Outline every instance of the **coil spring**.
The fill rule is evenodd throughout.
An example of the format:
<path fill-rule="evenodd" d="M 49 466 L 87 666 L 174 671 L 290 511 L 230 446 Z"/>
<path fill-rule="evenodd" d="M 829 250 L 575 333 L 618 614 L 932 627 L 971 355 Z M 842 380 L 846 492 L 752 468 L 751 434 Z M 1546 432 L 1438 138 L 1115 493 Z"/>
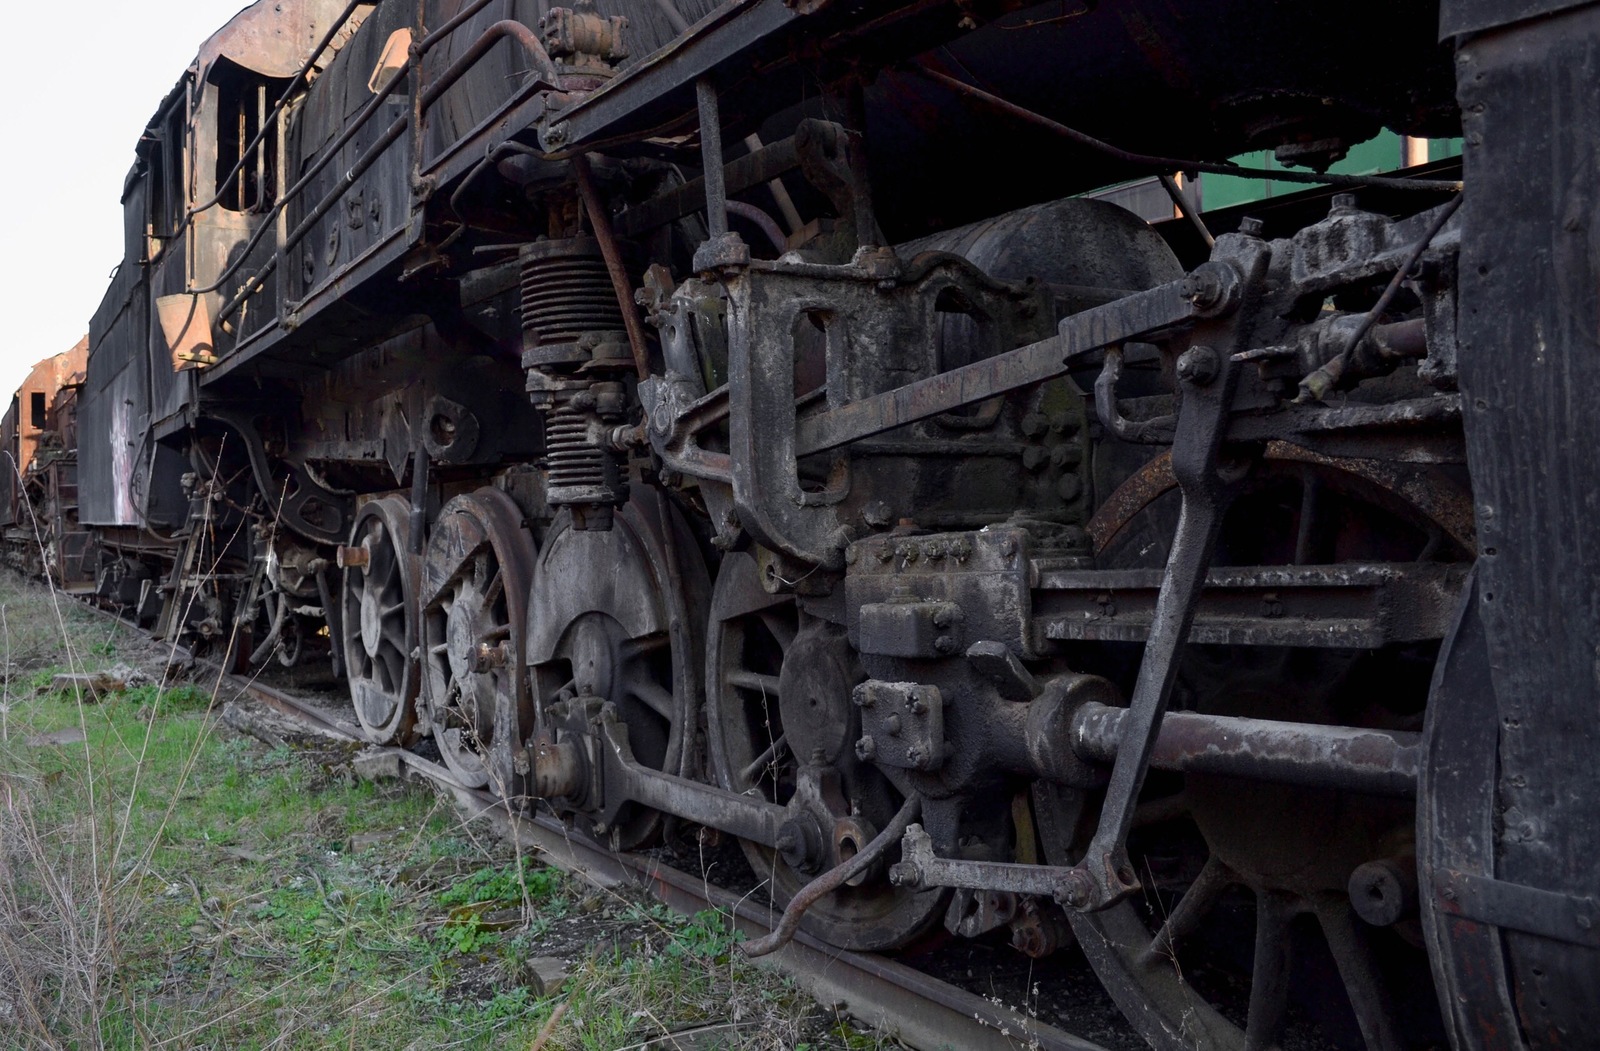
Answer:
<path fill-rule="evenodd" d="M 598 243 L 588 237 L 536 242 L 521 251 L 521 294 L 520 309 L 525 345 L 547 346 L 574 343 L 586 332 L 614 332 L 625 326 Z"/>
<path fill-rule="evenodd" d="M 545 415 L 545 447 L 548 472 L 548 499 L 557 504 L 581 500 L 593 500 L 602 495 L 594 490 L 607 490 L 614 474 L 612 457 L 589 441 L 587 414 L 576 411 L 566 402 L 553 408 Z"/>

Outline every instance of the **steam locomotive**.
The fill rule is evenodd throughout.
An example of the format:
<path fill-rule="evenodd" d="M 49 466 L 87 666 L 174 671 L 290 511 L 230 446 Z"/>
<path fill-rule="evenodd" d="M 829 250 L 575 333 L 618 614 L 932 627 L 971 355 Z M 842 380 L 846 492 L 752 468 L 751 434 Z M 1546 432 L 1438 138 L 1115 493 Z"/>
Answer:
<path fill-rule="evenodd" d="M 687 823 L 735 837 L 786 917 L 765 952 L 801 926 L 836 946 L 890 952 L 941 929 L 1043 956 L 1073 943 L 1152 1047 L 1575 1048 L 1600 1034 L 1600 774 L 1592 758 L 1600 662 L 1600 422 L 1583 393 L 1599 379 L 1600 6 L 1575 0 L 1334 2 L 1106 0 L 577 0 L 260 0 L 212 36 L 143 130 L 124 190 L 125 256 L 91 324 L 81 385 L 60 373 L 80 437 L 40 560 L 171 637 L 241 664 L 331 662 L 373 742 L 436 748 L 454 775 L 520 812 L 543 807 L 614 850 L 639 849 Z M 1414 139 L 1460 137 L 1462 157 L 1380 174 L 1339 174 L 1337 160 L 1384 129 Z M 1257 150 L 1292 190 L 1241 208 L 1201 210 L 1194 180 L 1264 176 L 1232 159 Z M 1167 211 L 1153 224 L 1100 192 L 1139 179 Z M 8 416 L 14 457 L 31 393 Z"/>

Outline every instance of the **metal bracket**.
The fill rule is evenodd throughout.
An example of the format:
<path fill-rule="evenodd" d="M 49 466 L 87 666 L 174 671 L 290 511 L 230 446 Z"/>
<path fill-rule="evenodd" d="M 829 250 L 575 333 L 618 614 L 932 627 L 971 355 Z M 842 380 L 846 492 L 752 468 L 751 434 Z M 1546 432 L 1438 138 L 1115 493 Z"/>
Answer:
<path fill-rule="evenodd" d="M 1600 947 L 1600 903 L 1595 898 L 1564 894 L 1451 869 L 1438 869 L 1434 875 L 1434 885 L 1441 910 L 1448 914 L 1538 936 L 1589 947 Z"/>
<path fill-rule="evenodd" d="M 901 861 L 890 867 L 889 878 L 893 885 L 910 889 L 947 887 L 1008 892 L 1021 895 L 1031 895 L 1060 900 L 1070 884 L 1071 869 L 1029 864 L 948 859 L 935 855 L 931 837 L 920 824 L 912 824 L 907 829 L 901 841 Z"/>
<path fill-rule="evenodd" d="M 337 493 L 319 484 L 304 465 L 287 460 L 280 461 L 290 476 L 281 482 L 274 479 L 263 441 L 252 420 L 242 413 L 208 406 L 203 414 L 226 425 L 244 441 L 255 481 L 267 504 L 277 519 L 296 533 L 317 543 L 340 544 L 345 542 L 353 515 L 353 499 L 349 494 Z"/>
<path fill-rule="evenodd" d="M 1061 903 L 1087 912 L 1106 908 L 1136 892 L 1140 887 L 1125 846 L 1139 794 L 1157 739 L 1232 487 L 1244 474 L 1224 466 L 1221 451 L 1240 368 L 1233 358 L 1248 336 L 1271 252 L 1265 242 L 1243 235 L 1229 235 L 1220 240 L 1206 274 L 1220 277 L 1219 265 L 1235 271 L 1241 282 L 1217 280 L 1216 289 L 1243 289 L 1241 295 L 1223 295 L 1195 280 L 1184 292 L 1224 311 L 1235 302 L 1243 305 L 1222 324 L 1197 329 L 1196 339 L 1177 362 L 1180 407 L 1171 459 L 1182 497 L 1179 520 L 1096 832 L 1081 862 L 1070 872 Z"/>

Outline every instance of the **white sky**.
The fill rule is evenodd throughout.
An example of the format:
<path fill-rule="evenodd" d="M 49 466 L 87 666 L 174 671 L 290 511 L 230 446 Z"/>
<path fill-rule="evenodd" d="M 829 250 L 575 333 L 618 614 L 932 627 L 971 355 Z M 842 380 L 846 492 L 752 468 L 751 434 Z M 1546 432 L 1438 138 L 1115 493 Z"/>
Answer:
<path fill-rule="evenodd" d="M 202 42 L 248 4 L 247 0 L 80 0 L 74 3 L 26 1 L 7 5 L 7 53 L 0 65 L 0 195 L 4 248 L 0 252 L 0 410 L 36 361 L 68 349 L 83 335 L 121 256 L 121 185 L 133 161 L 135 142 L 148 119 L 194 57 Z"/>

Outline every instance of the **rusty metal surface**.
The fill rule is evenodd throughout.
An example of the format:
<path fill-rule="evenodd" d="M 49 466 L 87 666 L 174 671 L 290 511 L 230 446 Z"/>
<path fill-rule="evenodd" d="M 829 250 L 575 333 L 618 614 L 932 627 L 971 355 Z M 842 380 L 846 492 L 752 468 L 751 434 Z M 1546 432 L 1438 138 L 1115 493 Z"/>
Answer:
<path fill-rule="evenodd" d="M 126 189 L 124 261 L 91 325 L 82 408 L 82 530 L 57 501 L 44 516 L 102 595 L 200 647 L 294 661 L 329 632 L 336 670 L 353 669 L 369 735 L 405 739 L 417 654 L 441 682 L 422 723 L 445 743 L 454 783 L 492 786 L 515 810 L 535 792 L 618 848 L 646 843 L 686 819 L 739 836 L 779 902 L 814 900 L 805 925 L 837 946 L 900 946 L 934 926 L 974 937 L 1011 925 L 1023 946 L 1064 943 L 1060 917 L 1028 896 L 1058 896 L 1101 979 L 1156 1047 L 1302 1045 L 1295 1018 L 1316 1017 L 1314 1043 L 1437 1044 L 1434 992 L 1457 1047 L 1552 1045 L 1595 1028 L 1589 872 L 1592 598 L 1582 344 L 1596 306 L 1586 237 L 1594 132 L 1584 89 L 1600 43 L 1595 10 L 1532 0 L 1489 15 L 1480 0 L 1442 0 L 1443 25 L 1474 32 L 1440 48 L 1435 7 L 1368 0 L 1209 0 L 1191 14 L 1156 0 L 1021 8 L 1007 1 L 598 3 L 552 9 L 533 0 L 382 3 L 335 29 L 336 0 L 255 4 L 211 38 L 145 129 Z M 1345 191 L 1183 229 L 1189 274 L 1146 224 L 1104 201 L 1048 201 L 1143 173 L 1242 172 L 1209 159 L 1271 149 L 1296 181 L 1345 183 Z M 1434 170 L 1329 179 L 1318 172 L 1385 125 L 1409 136 L 1463 135 L 1465 195 Z M 1253 964 L 1191 985 L 1151 955 L 1190 966 L 1227 917 L 1254 927 Z M 911 807 L 926 839 L 895 841 L 824 894 L 817 884 Z M 432 573 L 420 599 L 396 595 L 392 570 L 426 549 Z M 1450 622 L 1476 558 L 1478 619 Z M 944 880 L 889 881 L 897 851 Z M 66 457 L 26 489 L 69 493 Z M 1322 977 L 1289 966 L 1311 939 Z M 357 514 L 384 535 L 350 543 Z M 32 400 L 0 429 L 14 443 Z"/>
<path fill-rule="evenodd" d="M 1415 795 L 1420 748 L 1418 734 L 1337 726 L 1323 726 L 1172 711 L 1163 720 L 1149 761 L 1153 768 L 1241 777 L 1326 788 L 1404 796 Z M 1078 710 L 1072 720 L 1072 748 L 1083 759 L 1107 762 L 1115 757 L 1127 711 L 1091 703 Z"/>
<path fill-rule="evenodd" d="M 1367 564 L 1360 566 L 1232 567 L 1211 570 L 1206 577 L 1188 640 L 1200 644 L 1375 648 L 1391 643 L 1445 638 L 1467 571 L 1459 564 Z M 1034 596 L 1034 629 L 1050 640 L 1142 641 L 1147 636 L 1160 582 L 1160 572 L 1145 570 L 1087 570 L 1041 572 Z"/>

